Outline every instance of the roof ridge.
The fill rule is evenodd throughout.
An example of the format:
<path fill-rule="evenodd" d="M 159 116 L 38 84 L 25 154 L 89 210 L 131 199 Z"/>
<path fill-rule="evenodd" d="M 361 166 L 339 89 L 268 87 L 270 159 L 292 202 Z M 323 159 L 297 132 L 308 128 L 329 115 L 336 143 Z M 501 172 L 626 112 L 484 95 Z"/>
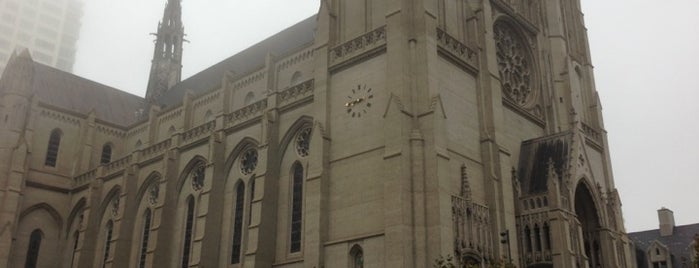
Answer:
<path fill-rule="evenodd" d="M 87 82 L 92 84 L 97 85 L 103 88 L 115 91 L 125 95 L 129 95 L 137 98 L 145 100 L 145 98 L 127 91 L 119 89 L 115 87 L 83 77 L 77 75 L 73 73 L 62 70 L 45 64 L 39 62 L 33 61 L 34 65 L 49 71 L 61 74 L 62 75 L 68 75 L 72 79 L 76 79 L 79 81 Z"/>

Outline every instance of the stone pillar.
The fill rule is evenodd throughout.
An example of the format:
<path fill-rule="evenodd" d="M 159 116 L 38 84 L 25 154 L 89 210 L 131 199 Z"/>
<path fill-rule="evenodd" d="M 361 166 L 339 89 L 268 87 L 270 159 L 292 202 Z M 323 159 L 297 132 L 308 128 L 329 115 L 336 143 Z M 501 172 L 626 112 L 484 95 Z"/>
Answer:
<path fill-rule="evenodd" d="M 82 235 L 84 235 L 82 246 L 80 251 L 79 260 L 75 261 L 78 263 L 78 267 L 92 267 L 96 256 L 96 245 L 101 229 L 100 223 L 102 216 L 99 212 L 99 209 L 102 198 L 102 194 L 103 182 L 101 178 L 99 178 L 92 181 L 89 186 L 87 205 L 84 211 L 84 215 L 86 215 L 87 221 Z M 102 174 L 101 169 L 98 169 L 98 174 Z"/>
<path fill-rule="evenodd" d="M 153 263 L 168 266 L 178 262 L 172 260 L 174 259 L 180 260 L 181 256 L 172 254 L 174 250 L 180 242 L 179 234 L 174 234 L 175 225 L 182 221 L 176 218 L 177 212 L 177 203 L 178 199 L 177 184 L 179 177 L 177 170 L 177 158 L 179 157 L 177 149 L 171 149 L 165 153 L 163 167 L 164 170 L 161 185 L 165 184 L 165 190 L 161 189 L 161 194 L 164 194 L 163 203 L 161 210 L 161 224 L 155 227 L 158 233 L 157 237 Z M 174 135 L 172 145 L 177 145 L 180 143 Z"/>
<path fill-rule="evenodd" d="M 220 247 L 224 247 L 223 243 L 228 242 L 227 238 L 222 238 L 220 234 L 222 229 L 223 211 L 224 205 L 224 194 L 227 175 L 226 173 L 227 167 L 226 168 L 225 146 L 223 146 L 222 141 L 224 134 L 222 131 L 217 131 L 210 136 L 209 143 L 210 152 L 209 159 L 213 167 L 211 183 L 211 189 L 209 193 L 209 207 L 206 219 L 204 234 L 205 239 L 202 242 L 200 267 L 217 267 L 221 258 L 227 258 L 220 255 Z M 223 117 L 219 117 L 217 123 L 218 127 L 223 125 Z"/>
<path fill-rule="evenodd" d="M 140 246 L 139 241 L 132 241 L 135 223 L 137 216 L 139 204 L 138 195 L 138 165 L 135 164 L 125 169 L 124 180 L 121 196 L 124 203 L 124 208 L 120 218 L 118 240 L 113 241 L 116 245 L 115 251 L 113 259 L 112 267 L 128 267 L 130 264 L 131 256 L 131 248 Z"/>

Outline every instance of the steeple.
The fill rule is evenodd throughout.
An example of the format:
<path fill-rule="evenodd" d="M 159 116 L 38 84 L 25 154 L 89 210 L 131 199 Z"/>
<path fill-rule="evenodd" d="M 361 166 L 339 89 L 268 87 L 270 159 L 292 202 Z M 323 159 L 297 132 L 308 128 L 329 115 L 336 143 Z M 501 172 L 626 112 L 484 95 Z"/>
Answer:
<path fill-rule="evenodd" d="M 181 17 L 181 0 L 168 0 L 165 9 L 162 21 L 159 23 L 157 33 L 152 34 L 156 36 L 154 52 L 146 96 L 147 100 L 152 103 L 161 95 L 168 91 L 172 86 L 181 81 L 182 57 L 182 47 L 184 39 L 184 29 Z"/>

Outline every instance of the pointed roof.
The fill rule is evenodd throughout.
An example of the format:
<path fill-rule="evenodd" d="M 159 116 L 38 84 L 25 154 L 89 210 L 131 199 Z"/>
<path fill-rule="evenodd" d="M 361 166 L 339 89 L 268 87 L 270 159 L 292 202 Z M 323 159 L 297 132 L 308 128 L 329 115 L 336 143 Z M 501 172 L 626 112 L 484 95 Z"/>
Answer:
<path fill-rule="evenodd" d="M 646 254 L 648 250 L 655 242 L 662 244 L 668 248 L 672 257 L 673 267 L 681 267 L 683 258 L 691 263 L 691 246 L 694 241 L 694 237 L 699 234 L 699 223 L 698 223 L 679 226 L 675 226 L 673 230 L 673 234 L 669 236 L 661 236 L 659 229 L 628 233 L 629 238 L 631 239 L 637 248 L 642 250 Z"/>
<path fill-rule="evenodd" d="M 521 146 L 519 161 L 518 175 L 521 185 L 522 194 L 534 194 L 545 193 L 548 189 L 548 180 L 559 178 L 550 178 L 556 174 L 564 174 L 568 167 L 568 162 L 570 158 L 570 150 L 572 142 L 570 132 L 563 132 L 557 134 L 532 140 L 524 141 Z"/>

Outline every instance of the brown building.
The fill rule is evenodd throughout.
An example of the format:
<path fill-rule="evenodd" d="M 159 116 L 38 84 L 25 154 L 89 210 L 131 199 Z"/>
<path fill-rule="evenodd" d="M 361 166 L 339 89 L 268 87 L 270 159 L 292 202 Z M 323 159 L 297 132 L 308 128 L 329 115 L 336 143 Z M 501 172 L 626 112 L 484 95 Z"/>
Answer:
<path fill-rule="evenodd" d="M 635 267 L 630 242 L 624 231 L 620 202 L 611 171 L 608 146 L 579 2 L 575 0 L 495 0 L 473 1 L 441 0 L 322 0 L 319 13 L 185 80 L 180 78 L 183 30 L 179 0 L 170 0 L 159 27 L 147 95 L 144 99 L 38 64 L 26 53 L 13 55 L 0 83 L 0 267 L 430 267 L 441 256 L 454 255 L 458 267 L 482 267 L 507 257 L 520 267 Z"/>
<path fill-rule="evenodd" d="M 649 230 L 631 233 L 628 234 L 634 244 L 637 264 L 637 268 L 694 268 L 699 267 L 699 256 L 697 256 L 697 241 L 699 241 L 699 223 L 679 226 L 675 226 L 674 214 L 672 210 L 665 208 L 658 209 L 659 223 L 659 229 Z"/>

